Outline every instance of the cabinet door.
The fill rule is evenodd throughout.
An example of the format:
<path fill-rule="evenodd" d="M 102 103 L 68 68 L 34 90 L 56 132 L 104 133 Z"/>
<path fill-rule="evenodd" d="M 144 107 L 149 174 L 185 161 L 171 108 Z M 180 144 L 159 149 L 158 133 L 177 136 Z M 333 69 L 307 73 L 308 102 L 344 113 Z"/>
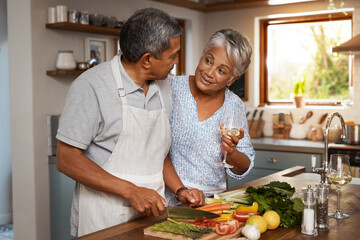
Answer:
<path fill-rule="evenodd" d="M 321 163 L 322 156 L 320 154 L 302 153 L 285 152 L 265 151 L 256 151 L 256 156 L 254 164 L 254 168 L 272 169 L 277 170 L 283 170 L 291 167 L 298 166 L 306 166 L 306 172 L 311 172 L 311 156 L 314 155 L 317 159 L 316 163 L 316 167 L 320 167 Z"/>
<path fill-rule="evenodd" d="M 264 151 L 257 150 L 255 157 L 254 167 L 247 176 L 240 180 L 236 180 L 232 178 L 228 177 L 227 182 L 227 187 L 229 188 L 237 186 L 242 184 L 274 173 L 282 170 L 296 166 L 306 166 L 306 172 L 311 172 L 311 156 L 313 155 L 317 158 L 316 165 L 317 168 L 321 166 L 322 156 L 320 154 L 284 152 Z"/>
<path fill-rule="evenodd" d="M 50 191 L 51 225 L 51 240 L 69 240 L 73 238 L 70 234 L 70 216 L 72 201 L 73 194 L 75 182 L 71 179 L 57 170 L 55 163 L 49 163 Z"/>

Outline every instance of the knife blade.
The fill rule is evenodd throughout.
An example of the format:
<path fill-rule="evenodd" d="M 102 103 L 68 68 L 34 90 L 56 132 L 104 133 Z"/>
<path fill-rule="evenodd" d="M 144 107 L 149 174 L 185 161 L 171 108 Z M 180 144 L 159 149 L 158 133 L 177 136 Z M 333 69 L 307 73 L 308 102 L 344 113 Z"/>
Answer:
<path fill-rule="evenodd" d="M 257 133 L 259 130 L 261 126 L 262 120 L 263 122 L 262 117 L 264 110 L 261 110 L 260 113 L 256 128 L 255 133 L 256 136 L 257 134 Z"/>
<path fill-rule="evenodd" d="M 251 121 L 249 127 L 249 131 L 250 133 L 254 120 L 257 113 L 257 109 L 255 109 L 255 111 L 253 113 Z"/>
<path fill-rule="evenodd" d="M 215 218 L 220 217 L 220 215 L 205 211 L 195 209 L 187 207 L 172 206 L 168 206 L 166 207 L 166 211 L 167 213 L 169 218 L 182 219 L 188 219 L 195 220 L 196 216 L 199 219 L 203 219 L 204 216 L 207 219 L 211 219 Z"/>

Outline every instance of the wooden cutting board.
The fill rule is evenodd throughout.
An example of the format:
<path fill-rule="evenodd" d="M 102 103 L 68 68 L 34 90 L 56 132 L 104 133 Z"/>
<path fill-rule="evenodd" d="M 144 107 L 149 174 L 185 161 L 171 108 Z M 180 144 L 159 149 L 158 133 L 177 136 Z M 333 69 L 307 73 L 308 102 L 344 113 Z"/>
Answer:
<path fill-rule="evenodd" d="M 191 240 L 193 239 L 184 236 L 171 233 L 163 232 L 159 231 L 155 231 L 151 229 L 152 226 L 149 227 L 144 229 L 144 235 L 147 235 L 166 239 L 173 240 Z M 223 236 L 218 235 L 215 232 L 211 233 L 205 234 L 200 238 L 196 238 L 199 240 L 214 240 L 214 239 L 218 240 L 222 240 L 240 237 L 243 226 L 242 225 L 235 233 Z M 247 239 L 245 238 L 241 238 L 245 240 Z"/>

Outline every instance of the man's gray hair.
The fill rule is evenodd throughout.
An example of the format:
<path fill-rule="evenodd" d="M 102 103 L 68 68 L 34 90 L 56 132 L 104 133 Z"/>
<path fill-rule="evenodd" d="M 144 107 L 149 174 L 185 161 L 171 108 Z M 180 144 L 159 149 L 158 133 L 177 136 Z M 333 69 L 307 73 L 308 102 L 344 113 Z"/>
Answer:
<path fill-rule="evenodd" d="M 158 9 L 150 8 L 145 8 L 137 11 L 126 21 L 120 32 L 120 48 L 123 55 L 126 59 L 132 62 L 138 61 L 143 54 L 150 53 L 157 59 L 161 59 L 163 52 L 170 48 L 170 39 L 177 37 L 182 34 L 182 29 L 175 19 L 166 13 Z"/>
<path fill-rule="evenodd" d="M 205 52 L 212 48 L 216 46 L 222 46 L 226 49 L 228 57 L 233 63 L 234 69 L 233 77 L 240 76 L 245 72 L 249 65 L 251 61 L 252 47 L 249 41 L 246 37 L 234 30 L 230 29 L 223 29 L 214 33 L 210 38 L 206 44 L 203 52 Z"/>

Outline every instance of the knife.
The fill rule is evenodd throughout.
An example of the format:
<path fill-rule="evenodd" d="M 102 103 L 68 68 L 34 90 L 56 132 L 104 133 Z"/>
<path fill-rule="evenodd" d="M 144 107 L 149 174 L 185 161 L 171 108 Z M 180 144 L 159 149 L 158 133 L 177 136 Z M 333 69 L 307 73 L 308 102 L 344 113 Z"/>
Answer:
<path fill-rule="evenodd" d="M 220 215 L 213 213 L 205 211 L 195 209 L 187 207 L 172 206 L 168 206 L 166 207 L 166 211 L 167 213 L 169 218 L 180 219 L 189 219 L 194 220 L 197 218 L 202 220 L 204 216 L 207 219 L 212 219 L 220 217 Z"/>
<path fill-rule="evenodd" d="M 262 120 L 263 122 L 262 117 L 264 110 L 262 110 L 261 109 L 260 114 L 257 124 L 255 132 L 255 135 L 257 135 L 257 133 L 259 130 L 261 126 Z"/>
<path fill-rule="evenodd" d="M 256 117 L 257 109 L 255 109 L 255 111 L 253 113 L 251 121 L 249 127 L 249 132 L 250 132 L 254 121 L 255 115 Z"/>

